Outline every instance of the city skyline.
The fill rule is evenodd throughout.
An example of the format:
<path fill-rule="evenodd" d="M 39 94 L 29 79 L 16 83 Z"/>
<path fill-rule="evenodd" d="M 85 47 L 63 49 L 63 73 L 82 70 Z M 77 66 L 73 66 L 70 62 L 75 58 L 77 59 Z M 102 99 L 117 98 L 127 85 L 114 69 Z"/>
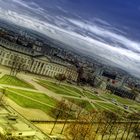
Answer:
<path fill-rule="evenodd" d="M 140 26 L 139 22 L 140 18 L 140 1 L 136 0 L 58 0 L 0 0 L 0 140 L 54 140 L 52 139 L 74 140 L 140 140 L 140 49 Z"/>
<path fill-rule="evenodd" d="M 110 1 L 101 3 L 98 1 L 94 1 L 88 0 L 86 3 L 82 0 L 76 1 L 63 0 L 55 1 L 57 0 L 49 1 L 51 0 L 37 2 L 36 0 L 32 0 L 28 1 L 24 0 L 0 0 L 0 18 L 14 23 L 27 28 L 35 30 L 61 42 L 71 46 L 75 49 L 79 50 L 90 56 L 97 54 L 101 57 L 109 61 L 110 64 L 121 68 L 125 70 L 130 73 L 139 77 L 140 59 L 140 48 L 139 37 L 137 28 L 139 28 L 138 21 L 139 13 L 139 7 L 140 3 L 136 0 L 132 4 L 130 0 L 122 2 L 120 1 L 113 3 Z M 11 3 L 9 7 L 9 2 Z"/>

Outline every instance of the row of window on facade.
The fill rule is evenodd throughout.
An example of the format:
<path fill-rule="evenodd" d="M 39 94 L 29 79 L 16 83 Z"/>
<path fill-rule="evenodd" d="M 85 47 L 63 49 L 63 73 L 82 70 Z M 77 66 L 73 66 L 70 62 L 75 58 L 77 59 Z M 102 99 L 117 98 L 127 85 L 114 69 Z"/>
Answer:
<path fill-rule="evenodd" d="M 17 61 L 22 61 L 24 63 L 30 64 L 32 60 L 31 60 L 27 58 L 23 58 L 23 56 L 19 56 L 15 54 L 12 54 L 5 52 L 2 51 L 2 53 L 1 57 L 5 57 L 2 59 L 4 60 L 4 64 L 8 65 L 6 64 L 12 65 L 12 61 L 16 61 L 13 59 L 17 59 Z M 48 69 L 60 72 L 64 71 L 63 70 L 63 69 L 57 66 L 56 68 L 56 66 L 48 65 L 47 66 Z M 42 68 L 45 63 L 42 63 L 38 61 L 35 61 L 37 65 L 38 62 L 38 66 L 42 65 Z M 1 61 L 2 63 L 2 60 Z"/>
<path fill-rule="evenodd" d="M 32 51 L 27 48 L 22 47 L 15 44 L 13 44 L 7 41 L 8 40 L 0 39 L 0 43 L 1 45 L 6 46 L 10 48 L 14 48 L 14 50 L 17 49 L 15 50 L 20 50 L 21 52 L 32 53 Z"/>
<path fill-rule="evenodd" d="M 54 71 L 63 72 L 64 69 L 58 66 L 59 65 L 56 66 L 52 64 L 54 63 L 43 63 L 39 61 L 35 60 L 37 61 L 34 61 L 34 65 L 33 63 L 34 67 L 37 65 L 39 66 L 37 67 L 43 68 L 44 65 L 47 69 Z"/>
<path fill-rule="evenodd" d="M 61 68 L 52 66 L 51 65 L 47 65 L 47 67 L 46 68 L 50 71 L 47 71 L 47 75 L 53 76 L 58 74 L 61 73 L 68 75 L 72 74 L 71 73 L 70 71 L 66 71 L 66 72 L 65 74 L 65 70 Z M 7 59 L 5 60 L 4 61 L 3 64 L 8 66 L 12 66 L 13 65 L 13 61 Z M 35 71 L 36 67 L 36 66 L 35 64 L 32 71 L 34 72 L 38 71 L 38 69 L 36 70 Z M 0 59 L 0 62 L 2 62 L 3 60 L 4 59 Z M 40 68 L 40 72 L 42 69 L 43 68 Z M 26 67 L 28 70 L 28 65 Z M 29 63 L 30 63 L 30 62 L 28 59 Z M 41 62 L 38 63 L 41 64 Z M 43 67 L 43 62 L 42 65 Z"/>
<path fill-rule="evenodd" d="M 64 66 L 53 63 L 47 62 L 46 63 L 41 61 L 41 60 L 32 59 L 27 55 L 25 55 L 17 53 L 10 51 L 8 51 L 2 48 L 0 51 L 1 55 L 0 56 L 0 62 L 2 65 L 11 66 L 12 66 L 14 61 L 15 63 L 15 57 L 17 61 L 17 65 L 23 63 L 22 66 L 24 63 L 24 67 L 25 69 L 23 70 L 28 70 L 35 73 L 40 74 L 51 76 L 53 77 L 58 74 L 64 74 L 68 77 L 70 75 L 72 75 L 72 77 L 77 77 L 77 73 L 73 70 Z M 31 69 L 32 66 L 32 71 Z"/>
<path fill-rule="evenodd" d="M 1 56 L 0 54 L 1 58 L 2 58 L 6 61 L 6 60 L 4 59 L 7 59 L 7 61 L 20 61 L 24 63 L 30 64 L 31 60 L 30 60 L 24 56 L 25 57 L 21 56 L 17 55 L 18 54 L 13 54 L 2 51 L 1 52 Z M 5 64 L 6 63 L 8 62 L 5 62 Z"/>
<path fill-rule="evenodd" d="M 57 66 L 52 63 L 47 64 L 37 61 L 35 61 L 31 69 L 33 69 L 30 71 L 38 74 L 40 74 L 45 75 L 53 77 L 57 75 L 58 74 L 64 74 L 68 77 L 70 77 L 71 74 L 71 79 L 73 77 L 77 77 L 77 73 L 73 71 L 70 70 L 70 71 L 65 67 L 63 67 L 63 68 L 57 65 Z"/>

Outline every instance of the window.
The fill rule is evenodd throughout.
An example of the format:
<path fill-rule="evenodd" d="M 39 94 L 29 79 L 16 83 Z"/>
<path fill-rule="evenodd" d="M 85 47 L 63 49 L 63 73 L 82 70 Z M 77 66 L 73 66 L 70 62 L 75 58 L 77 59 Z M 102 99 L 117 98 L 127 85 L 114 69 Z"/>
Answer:
<path fill-rule="evenodd" d="M 11 54 L 10 59 L 13 59 L 13 55 L 12 56 Z"/>
<path fill-rule="evenodd" d="M 8 65 L 11 65 L 11 61 L 10 62 L 9 60 Z"/>
<path fill-rule="evenodd" d="M 5 54 L 4 51 L 2 56 L 4 57 Z"/>
<path fill-rule="evenodd" d="M 7 53 L 6 58 L 9 58 L 9 54 L 8 55 Z"/>
<path fill-rule="evenodd" d="M 7 60 L 5 60 L 5 65 L 7 65 Z"/>

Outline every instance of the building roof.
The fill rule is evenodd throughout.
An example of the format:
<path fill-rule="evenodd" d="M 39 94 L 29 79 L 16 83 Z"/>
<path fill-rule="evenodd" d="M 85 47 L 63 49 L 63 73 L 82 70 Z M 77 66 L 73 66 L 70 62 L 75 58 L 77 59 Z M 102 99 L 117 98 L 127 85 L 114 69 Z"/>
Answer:
<path fill-rule="evenodd" d="M 36 58 L 43 61 L 52 63 L 64 66 L 65 67 L 67 67 L 74 68 L 75 66 L 71 64 L 66 61 L 64 61 L 64 60 L 57 57 L 53 57 L 45 55 L 36 55 L 35 58 Z"/>
<path fill-rule="evenodd" d="M 42 55 L 37 55 L 33 57 L 46 62 L 51 62 L 50 58 L 46 56 Z"/>
<path fill-rule="evenodd" d="M 33 56 L 40 55 L 40 53 L 38 52 L 33 51 L 33 49 L 29 48 L 19 45 L 16 44 L 8 41 L 8 40 L 1 38 L 0 39 L 0 46 L 7 49 L 12 51 L 21 53 L 26 55 Z"/>

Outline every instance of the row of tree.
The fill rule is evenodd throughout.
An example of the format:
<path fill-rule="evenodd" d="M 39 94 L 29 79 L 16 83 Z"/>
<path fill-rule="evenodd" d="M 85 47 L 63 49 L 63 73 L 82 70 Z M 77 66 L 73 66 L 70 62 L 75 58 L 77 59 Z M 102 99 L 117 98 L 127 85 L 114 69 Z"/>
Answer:
<path fill-rule="evenodd" d="M 14 54 L 13 59 L 11 59 L 10 75 L 13 76 L 17 76 L 18 73 L 22 71 L 24 71 L 28 69 L 27 66 L 27 65 L 24 58 L 20 58 L 20 56 L 16 55 L 15 56 Z"/>
<path fill-rule="evenodd" d="M 68 139 L 79 140 L 96 140 L 100 135 L 100 139 L 102 140 L 106 139 L 111 140 L 112 138 L 115 140 L 119 140 L 117 139 L 123 140 L 123 139 L 127 140 L 132 139 L 140 139 L 140 123 L 133 120 L 129 120 L 123 119 L 115 115 L 114 113 L 104 111 L 102 112 L 94 112 L 88 115 L 80 115 L 78 121 L 79 119 L 80 123 L 76 123 L 68 125 L 67 129 Z"/>
<path fill-rule="evenodd" d="M 98 137 L 100 136 L 102 140 L 106 139 L 111 140 L 112 136 L 115 140 L 119 139 L 121 140 L 125 139 L 127 140 L 131 137 L 132 139 L 136 139 L 136 138 L 140 139 L 140 113 L 130 114 L 129 113 L 126 117 L 126 114 L 121 116 L 111 112 L 105 111 L 96 111 L 94 110 L 89 113 L 84 111 L 84 106 L 78 107 L 75 111 L 74 104 L 71 102 L 67 103 L 65 102 L 67 101 L 63 100 L 59 102 L 58 103 L 56 107 L 56 108 L 51 110 L 52 114 L 55 119 L 53 127 L 50 133 L 51 134 L 52 134 L 55 127 L 60 119 L 64 121 L 60 134 L 64 133 L 67 137 L 67 139 L 80 140 L 94 140 Z"/>
<path fill-rule="evenodd" d="M 67 137 L 67 139 L 79 140 L 95 140 L 99 135 L 101 138 L 101 140 L 108 138 L 108 140 L 111 140 L 112 136 L 115 140 L 119 139 L 124 140 L 122 139 L 128 140 L 130 136 L 132 139 L 140 139 L 140 113 L 128 114 L 122 114 L 118 115 L 114 113 L 107 111 L 97 111 L 93 110 L 90 112 L 85 111 L 84 107 L 85 109 L 86 104 L 80 104 L 80 106 L 75 105 L 74 99 L 69 102 L 67 100 L 63 99 L 63 100 L 57 102 L 56 107 L 54 108 L 50 111 L 50 115 L 54 118 L 54 123 L 52 128 L 50 134 L 52 134 L 58 122 L 58 121 L 62 120 L 63 122 L 62 128 L 61 128 L 60 132 L 61 134 L 65 134 Z M 3 100 L 3 96 L 6 94 L 5 89 L 3 89 L 3 95 L 1 98 L 1 103 Z"/>

